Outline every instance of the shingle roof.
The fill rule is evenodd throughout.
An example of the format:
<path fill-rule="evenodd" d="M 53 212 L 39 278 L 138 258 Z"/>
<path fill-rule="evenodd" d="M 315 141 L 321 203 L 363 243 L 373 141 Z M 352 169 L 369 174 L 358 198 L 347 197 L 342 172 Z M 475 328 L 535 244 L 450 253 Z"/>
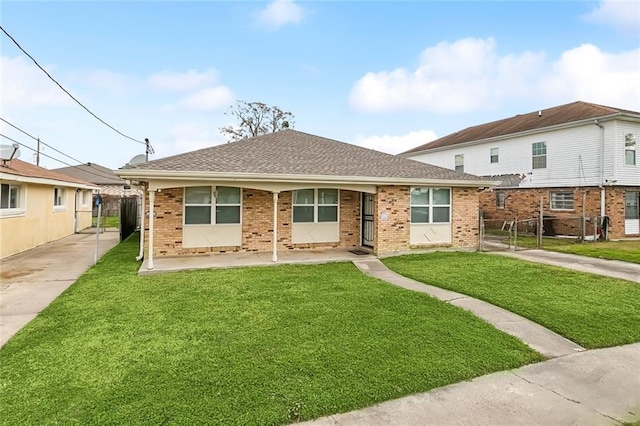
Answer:
<path fill-rule="evenodd" d="M 16 159 L 13 160 L 9 161 L 4 165 L 0 164 L 0 172 L 15 175 L 27 177 L 49 179 L 66 182 L 92 186 L 92 183 L 72 177 L 50 170 Z"/>
<path fill-rule="evenodd" d="M 140 170 L 157 171 L 179 171 L 229 173 L 247 173 L 281 175 L 300 175 L 387 178 L 431 179 L 471 181 L 481 181 L 479 177 L 392 155 L 342 142 L 289 129 L 278 132 L 216 146 L 135 165 L 124 166 L 123 170 Z"/>
<path fill-rule="evenodd" d="M 588 119 L 594 119 L 615 114 L 625 114 L 640 115 L 638 112 L 605 106 L 579 101 L 533 112 L 467 128 L 404 152 L 401 155 L 450 146 L 485 139 L 513 134 Z"/>
<path fill-rule="evenodd" d="M 123 185 L 125 180 L 115 175 L 112 170 L 103 166 L 93 163 L 88 163 L 76 166 L 53 169 L 55 171 L 77 179 L 79 179 L 99 185 Z"/>

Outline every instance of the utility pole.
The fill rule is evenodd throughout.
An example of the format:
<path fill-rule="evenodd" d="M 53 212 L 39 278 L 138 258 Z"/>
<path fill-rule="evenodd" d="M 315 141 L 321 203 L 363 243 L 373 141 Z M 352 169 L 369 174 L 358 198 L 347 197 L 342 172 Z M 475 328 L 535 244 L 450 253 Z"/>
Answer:
<path fill-rule="evenodd" d="M 36 159 L 36 165 L 39 166 L 40 162 L 40 140 L 38 136 L 37 141 Z"/>
<path fill-rule="evenodd" d="M 145 138 L 146 151 L 145 152 L 146 156 L 145 159 L 148 163 L 149 159 L 149 154 L 154 154 L 155 152 L 153 148 L 150 143 L 149 139 L 147 138 Z"/>

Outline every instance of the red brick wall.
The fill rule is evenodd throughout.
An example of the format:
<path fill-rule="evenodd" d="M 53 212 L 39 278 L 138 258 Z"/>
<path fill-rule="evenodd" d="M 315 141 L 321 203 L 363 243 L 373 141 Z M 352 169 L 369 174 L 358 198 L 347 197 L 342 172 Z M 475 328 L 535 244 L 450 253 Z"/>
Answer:
<path fill-rule="evenodd" d="M 478 190 L 475 188 L 452 188 L 452 209 L 451 213 L 452 229 L 452 246 L 458 248 L 474 248 L 478 246 L 479 242 L 479 220 L 478 216 L 479 198 Z"/>
<path fill-rule="evenodd" d="M 186 248 L 182 248 L 183 210 L 183 188 L 170 188 L 157 192 L 155 196 L 154 209 L 156 214 L 154 222 L 154 256 L 168 256 L 210 253 L 261 251 L 271 251 L 273 234 L 273 196 L 272 192 L 245 188 L 242 192 L 243 201 L 242 208 L 242 246 Z M 278 250 L 285 250 L 335 247 L 354 248 L 360 246 L 360 192 L 340 190 L 340 242 L 331 243 L 291 244 L 292 195 L 290 191 L 280 193 L 278 201 Z M 148 241 L 148 220 L 145 220 L 145 241 Z M 148 197 L 146 197 L 146 211 L 148 211 Z"/>
<path fill-rule="evenodd" d="M 503 221 L 510 221 L 517 217 L 519 221 L 537 218 L 540 210 L 540 199 L 543 198 L 543 215 L 554 217 L 553 224 L 555 234 L 579 236 L 580 232 L 580 224 L 584 206 L 584 216 L 591 218 L 596 216 L 601 224 L 600 197 L 600 189 L 596 187 L 585 187 L 583 188 L 534 188 L 498 189 L 480 194 L 480 207 L 483 212 L 488 227 L 499 227 Z M 624 192 L 633 188 L 605 187 L 605 213 L 610 217 L 611 225 L 609 232 L 609 239 L 616 239 L 634 236 L 624 236 Z M 574 192 L 574 209 L 570 211 L 550 210 L 550 192 Z M 506 196 L 504 210 L 496 207 L 496 195 L 497 191 L 503 191 Z M 587 222 L 586 234 L 592 234 L 593 222 Z"/>
<path fill-rule="evenodd" d="M 410 214 L 410 186 L 379 186 L 376 193 L 374 215 L 375 219 L 374 232 L 374 250 L 376 254 L 381 254 L 405 251 L 410 249 L 410 224 L 409 220 Z"/>

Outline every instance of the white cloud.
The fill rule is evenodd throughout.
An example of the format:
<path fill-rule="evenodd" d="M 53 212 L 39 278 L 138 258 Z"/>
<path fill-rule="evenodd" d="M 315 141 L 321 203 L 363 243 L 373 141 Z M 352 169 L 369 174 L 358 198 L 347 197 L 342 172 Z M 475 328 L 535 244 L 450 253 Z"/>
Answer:
<path fill-rule="evenodd" d="M 596 9 L 589 13 L 582 16 L 585 21 L 612 26 L 637 37 L 637 35 L 640 30 L 640 2 L 632 0 L 602 0 Z"/>
<path fill-rule="evenodd" d="M 397 154 L 437 139 L 435 132 L 428 130 L 421 130 L 419 131 L 413 131 L 405 135 L 397 136 L 386 135 L 380 136 L 356 136 L 353 144 L 391 154 Z"/>
<path fill-rule="evenodd" d="M 233 95 L 230 89 L 225 86 L 218 86 L 213 88 L 205 89 L 190 95 L 182 99 L 178 102 L 178 106 L 191 110 L 206 111 L 229 107 L 233 101 Z"/>
<path fill-rule="evenodd" d="M 4 56 L 0 56 L 0 91 L 2 94 L 2 104 L 3 110 L 33 107 L 40 106 L 66 106 L 70 105 L 74 102 L 58 87 L 37 67 L 21 57 L 12 58 Z M 45 65 L 44 68 L 51 72 L 51 67 Z"/>
<path fill-rule="evenodd" d="M 511 101 L 525 99 L 537 99 L 541 104 L 560 103 L 581 100 L 640 110 L 640 49 L 618 53 L 606 53 L 591 45 L 585 45 L 566 51 L 554 62 L 549 62 L 544 53 L 524 52 L 500 56 L 496 51 L 495 42 L 492 38 L 484 39 L 466 38 L 453 43 L 443 42 L 428 48 L 422 53 L 419 66 L 413 72 L 400 68 L 390 71 L 370 72 L 355 82 L 349 97 L 350 107 L 359 110 L 373 112 L 396 111 L 428 111 L 442 113 L 459 113 L 484 109 L 493 109 Z"/>
<path fill-rule="evenodd" d="M 214 84 L 218 78 L 218 72 L 213 68 L 203 72 L 192 69 L 182 73 L 164 71 L 151 75 L 148 79 L 148 83 L 152 88 L 171 91 L 190 91 L 199 89 Z"/>
<path fill-rule="evenodd" d="M 267 5 L 264 9 L 259 12 L 257 20 L 260 25 L 272 30 L 277 29 L 287 24 L 299 24 L 304 19 L 305 15 L 303 8 L 298 5 L 292 0 L 275 0 Z"/>
<path fill-rule="evenodd" d="M 217 129 L 214 130 L 209 124 L 205 124 L 192 121 L 182 121 L 172 126 L 169 131 L 171 143 L 160 147 L 160 154 L 157 158 L 168 155 L 187 152 L 220 144 L 226 142 Z"/>

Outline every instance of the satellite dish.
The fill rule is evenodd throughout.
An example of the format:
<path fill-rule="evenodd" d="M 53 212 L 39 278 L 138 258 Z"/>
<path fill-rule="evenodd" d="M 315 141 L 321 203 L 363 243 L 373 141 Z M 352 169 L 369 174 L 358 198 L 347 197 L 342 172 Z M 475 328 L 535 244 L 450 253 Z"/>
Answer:
<path fill-rule="evenodd" d="M 0 160 L 5 161 L 9 161 L 15 158 L 19 158 L 20 154 L 19 146 L 18 144 L 8 145 L 2 144 L 4 145 L 0 145 Z"/>
<path fill-rule="evenodd" d="M 147 162 L 146 155 L 144 154 L 140 154 L 135 156 L 129 161 L 128 165 L 135 165 Z"/>

